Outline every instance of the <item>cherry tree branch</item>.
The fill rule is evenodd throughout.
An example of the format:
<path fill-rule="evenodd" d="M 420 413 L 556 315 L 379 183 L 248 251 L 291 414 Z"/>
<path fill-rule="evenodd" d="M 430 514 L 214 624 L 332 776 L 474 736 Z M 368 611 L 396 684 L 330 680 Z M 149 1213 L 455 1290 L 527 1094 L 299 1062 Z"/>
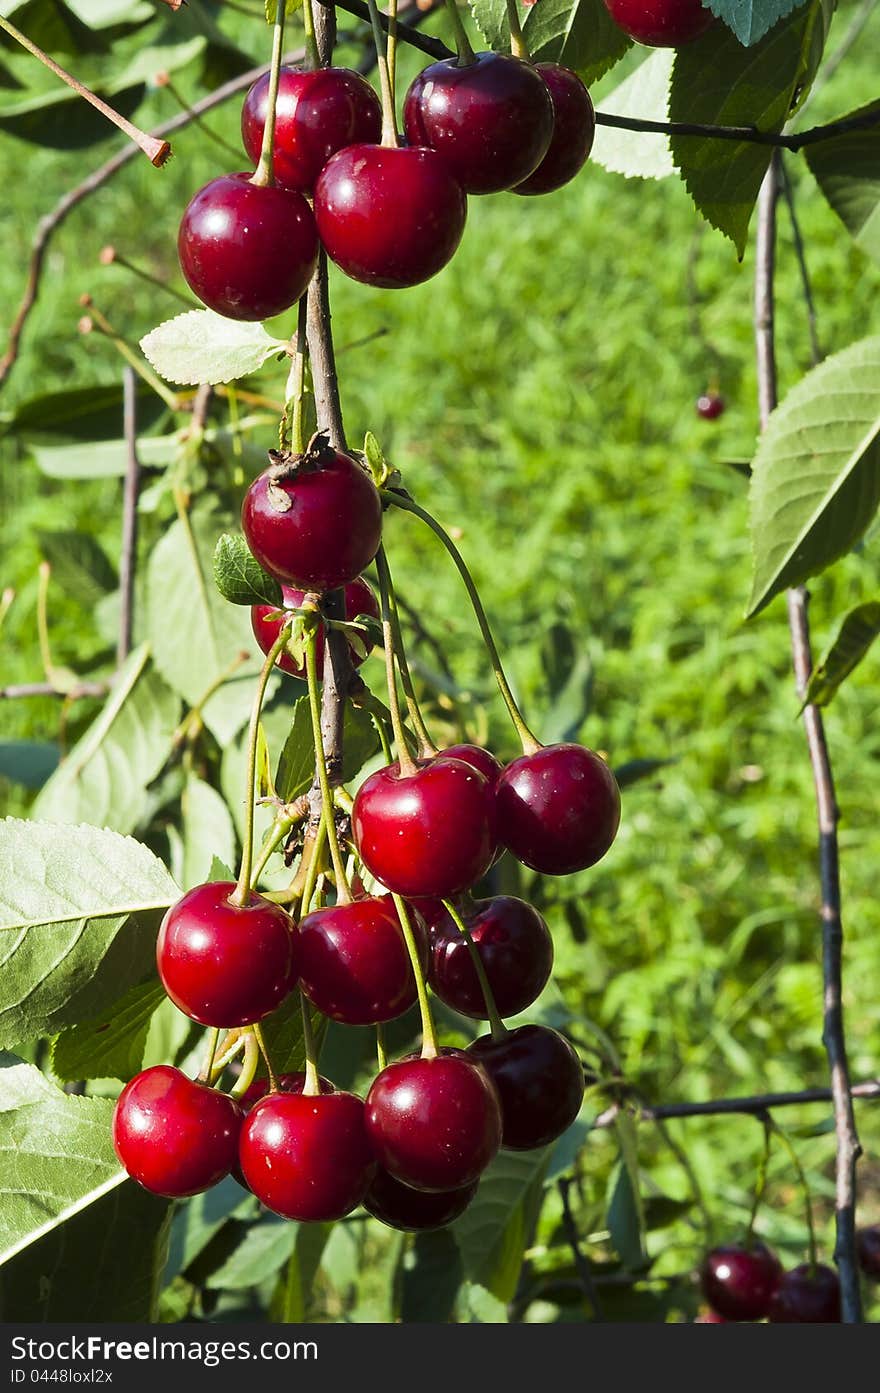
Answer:
<path fill-rule="evenodd" d="M 698 1117 L 735 1115 L 758 1116 L 772 1109 L 833 1101 L 832 1090 L 826 1086 L 791 1092 L 777 1092 L 696 1102 L 683 1102 L 635 1107 L 634 1114 L 637 1118 L 648 1121 L 662 1121 Z M 880 1080 L 869 1080 L 852 1085 L 850 1092 L 853 1098 L 863 1100 L 880 1099 Z M 624 1103 L 616 1102 L 594 1119 L 593 1128 L 605 1128 L 610 1126 L 625 1108 Z"/>

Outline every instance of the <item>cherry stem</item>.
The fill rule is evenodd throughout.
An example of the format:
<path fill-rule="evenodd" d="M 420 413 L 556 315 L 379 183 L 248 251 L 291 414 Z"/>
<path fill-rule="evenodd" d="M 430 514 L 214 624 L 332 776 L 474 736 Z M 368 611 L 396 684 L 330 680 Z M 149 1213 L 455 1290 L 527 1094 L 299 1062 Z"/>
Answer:
<path fill-rule="evenodd" d="M 253 1083 L 260 1057 L 260 1050 L 258 1040 L 254 1029 L 250 1029 L 244 1038 L 244 1055 L 241 1072 L 231 1092 L 232 1098 L 240 1098 Z"/>
<path fill-rule="evenodd" d="M 530 61 L 529 51 L 520 22 L 517 0 L 507 0 L 507 14 L 511 45 L 511 54 L 526 61 Z"/>
<path fill-rule="evenodd" d="M 442 903 L 466 942 L 484 999 L 492 1038 L 495 1042 L 507 1037 L 508 1032 L 499 1014 L 492 989 L 488 979 L 482 959 L 469 929 L 466 925 L 454 904 L 449 900 L 444 899 Z"/>
<path fill-rule="evenodd" d="M 409 777 L 417 773 L 417 767 L 410 754 L 405 735 L 400 708 L 394 647 L 394 630 L 390 597 L 390 577 L 384 550 L 380 545 L 376 560 L 380 589 L 383 638 L 391 723 L 397 749 L 399 770 L 404 777 Z"/>
<path fill-rule="evenodd" d="M 278 1090 L 278 1082 L 267 1049 L 261 1026 L 261 1025 L 255 1022 L 252 1026 L 252 1030 L 261 1054 L 265 1063 L 270 1087 L 270 1091 L 274 1092 Z"/>
<path fill-rule="evenodd" d="M 392 753 L 385 722 L 377 713 L 373 712 L 371 714 L 374 727 L 377 733 L 386 763 L 392 763 Z"/>
<path fill-rule="evenodd" d="M 814 1273 L 817 1263 L 817 1249 L 810 1191 L 806 1177 L 795 1148 L 787 1133 L 776 1120 L 771 1118 L 770 1127 L 787 1151 L 798 1178 L 803 1194 L 808 1235 L 810 1267 Z"/>
<path fill-rule="evenodd" d="M 125 339 L 118 333 L 105 316 L 93 303 L 89 297 L 85 306 L 89 312 L 82 323 L 89 321 L 89 327 L 96 329 L 109 338 L 120 355 L 168 406 L 170 410 L 176 412 L 180 411 L 180 398 L 159 378 Z"/>
<path fill-rule="evenodd" d="M 289 401 L 293 400 L 293 410 L 290 426 L 291 448 L 295 454 L 302 454 L 305 448 L 304 422 L 305 370 L 307 354 L 306 330 L 307 326 L 307 299 L 304 295 L 299 301 L 295 356 L 292 365 L 285 394 L 286 402 L 280 430 L 282 451 L 285 447 L 285 439 Z"/>
<path fill-rule="evenodd" d="M 276 0 L 276 14 L 273 31 L 272 53 L 270 63 L 266 113 L 259 162 L 251 181 L 254 185 L 265 187 L 274 185 L 273 154 L 276 118 L 276 110 L 283 46 L 283 37 L 286 7 L 286 0 Z"/>
<path fill-rule="evenodd" d="M 446 0 L 446 6 L 454 36 L 454 40 L 457 54 L 456 65 L 460 67 L 469 66 L 475 62 L 475 54 L 468 37 L 458 9 L 457 0 Z"/>
<path fill-rule="evenodd" d="M 302 1091 L 305 1096 L 320 1096 L 320 1082 L 317 1064 L 317 1053 L 315 1039 L 308 1002 L 304 993 L 299 990 L 302 1019 L 305 1066 L 305 1078 Z"/>
<path fill-rule="evenodd" d="M 247 753 L 246 792 L 246 806 L 241 868 L 236 886 L 229 898 L 230 904 L 241 907 L 247 904 L 251 890 L 254 841 L 254 803 L 258 741 L 261 711 L 267 685 L 277 660 L 289 638 L 288 625 L 284 623 L 264 662 L 260 672 L 249 725 Z"/>
<path fill-rule="evenodd" d="M 303 7 L 303 20 L 305 35 L 306 67 L 312 71 L 321 67 L 321 61 L 316 38 L 314 15 L 312 0 L 304 0 Z"/>
<path fill-rule="evenodd" d="M 449 535 L 434 517 L 409 497 L 390 490 L 379 490 L 382 499 L 416 515 L 429 526 L 447 550 L 460 574 L 471 602 L 500 692 L 521 742 L 524 754 L 534 754 L 543 747 L 526 724 L 508 684 L 486 614 L 470 572 L 461 554 Z"/>
<path fill-rule="evenodd" d="M 418 755 L 421 759 L 438 755 L 438 748 L 432 740 L 422 716 L 414 688 L 405 650 L 396 595 L 387 555 L 382 547 L 387 577 L 389 605 L 393 629 L 395 654 L 409 715 L 416 732 L 419 744 Z"/>
<path fill-rule="evenodd" d="M 435 1058 L 439 1052 L 436 1031 L 430 1006 L 424 974 L 406 903 L 400 895 L 392 891 L 392 899 L 395 905 L 407 948 L 416 984 L 422 1031 L 422 1058 Z"/>
<path fill-rule="evenodd" d="M 99 259 L 102 265 L 108 266 L 113 265 L 127 271 L 174 298 L 188 310 L 199 309 L 200 305 L 196 300 L 154 275 L 148 270 L 130 261 L 113 247 L 109 246 L 102 251 Z"/>
<path fill-rule="evenodd" d="M 285 815 L 277 817 L 270 829 L 253 866 L 251 878 L 253 884 L 257 884 L 262 873 L 271 856 L 284 838 L 298 820 Z"/>
<path fill-rule="evenodd" d="M 335 820 L 333 795 L 330 785 L 321 728 L 321 704 L 317 674 L 317 623 L 313 623 L 307 635 L 306 650 L 306 662 L 309 704 L 311 716 L 316 768 L 322 799 L 322 819 L 326 827 L 336 886 L 338 903 L 350 903 L 351 893 L 340 848 Z"/>
<path fill-rule="evenodd" d="M 220 1028 L 213 1028 L 209 1031 L 206 1057 L 198 1076 L 199 1082 L 211 1084 L 220 1032 Z"/>
<path fill-rule="evenodd" d="M 89 103 L 132 140 L 147 156 L 155 167 L 161 167 L 171 155 L 170 143 L 147 134 L 131 123 L 60 66 L 5 18 L 0 15 L 0 27 L 80 96 Z"/>
<path fill-rule="evenodd" d="M 389 49 L 392 49 L 392 65 L 395 51 L 391 43 L 390 32 L 387 44 L 383 34 L 376 0 L 367 0 L 377 60 L 377 66 L 379 74 L 383 116 L 381 140 L 382 145 L 395 148 L 399 145 L 397 130 L 392 68 L 389 62 Z"/>
<path fill-rule="evenodd" d="M 396 91 L 396 70 L 398 35 L 397 22 L 397 0 L 389 0 L 388 9 L 387 42 L 387 56 L 389 80 L 392 96 L 392 111 L 395 111 L 394 100 L 394 95 Z"/>
<path fill-rule="evenodd" d="M 387 1054 L 385 1042 L 385 1034 L 383 1025 L 380 1023 L 375 1026 L 376 1032 L 376 1045 L 378 1069 L 380 1072 L 387 1066 Z"/>
<path fill-rule="evenodd" d="M 745 1239 L 745 1248 L 751 1248 L 754 1241 L 754 1230 L 759 1208 L 765 1193 L 773 1127 L 772 1121 L 768 1113 L 760 1118 L 763 1128 L 763 1148 L 759 1164 L 754 1197 Z"/>
<path fill-rule="evenodd" d="M 211 1071 L 211 1080 L 212 1086 L 216 1083 L 233 1059 L 245 1049 L 247 1037 L 236 1029 L 227 1033 L 224 1039 L 222 1051 L 214 1059 Z M 230 1045 L 229 1041 L 231 1036 L 235 1037 Z"/>

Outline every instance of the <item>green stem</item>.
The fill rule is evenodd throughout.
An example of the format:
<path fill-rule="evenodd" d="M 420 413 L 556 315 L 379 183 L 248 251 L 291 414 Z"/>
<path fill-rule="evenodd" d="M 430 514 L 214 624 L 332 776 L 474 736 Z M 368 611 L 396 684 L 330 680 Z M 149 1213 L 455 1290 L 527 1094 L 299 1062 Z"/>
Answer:
<path fill-rule="evenodd" d="M 385 1043 L 385 1036 L 384 1027 L 381 1023 L 376 1025 L 376 1041 L 378 1069 L 380 1073 L 387 1066 L 387 1053 Z"/>
<path fill-rule="evenodd" d="M 398 35 L 397 24 L 397 0 L 389 0 L 388 7 L 387 47 L 387 58 L 389 78 L 389 83 L 392 95 L 392 111 L 396 110 L 394 99 L 394 95 L 396 91 L 396 66 Z"/>
<path fill-rule="evenodd" d="M 224 1041 L 224 1051 L 214 1059 L 211 1074 L 211 1081 L 213 1085 L 218 1080 L 230 1063 L 246 1048 L 247 1036 L 237 1034 L 234 1043 L 227 1049 Z"/>
<path fill-rule="evenodd" d="M 770 1153 L 773 1127 L 769 1114 L 765 1114 L 761 1119 L 763 1130 L 763 1147 L 757 1175 L 754 1197 L 745 1239 L 745 1247 L 750 1249 L 754 1240 L 754 1230 L 759 1208 L 766 1190 L 768 1165 Z"/>
<path fill-rule="evenodd" d="M 457 0 L 446 0 L 446 7 L 453 31 L 455 45 L 457 53 L 457 66 L 461 67 L 473 64 L 475 60 L 475 54 L 469 40 L 459 13 Z"/>
<path fill-rule="evenodd" d="M 267 1049 L 261 1026 L 255 1022 L 252 1027 L 253 1034 L 255 1038 L 261 1054 L 265 1063 L 270 1086 L 270 1091 L 275 1092 L 278 1088 L 278 1082 Z"/>
<path fill-rule="evenodd" d="M 302 1091 L 305 1096 L 318 1096 L 320 1092 L 320 1080 L 318 1072 L 316 1043 L 312 1026 L 309 1004 L 301 989 L 299 993 L 301 1007 L 305 1063 L 305 1078 Z"/>
<path fill-rule="evenodd" d="M 306 66 L 312 70 L 320 68 L 321 62 L 315 33 L 314 14 L 312 0 L 304 0 L 303 7 L 303 21 L 305 34 Z"/>
<path fill-rule="evenodd" d="M 439 1052 L 436 1031 L 430 1007 L 424 975 L 416 941 L 412 928 L 406 903 L 397 893 L 392 892 L 392 898 L 395 905 L 407 948 L 416 984 L 422 1031 L 422 1058 L 435 1058 Z"/>
<path fill-rule="evenodd" d="M 381 26 L 376 0 L 367 0 L 377 59 L 377 65 L 379 74 L 383 116 L 381 141 L 383 145 L 394 148 L 399 144 L 397 130 L 394 91 L 388 57 L 388 47 Z"/>
<path fill-rule="evenodd" d="M 407 778 L 416 773 L 416 765 L 411 756 L 406 741 L 400 709 L 395 661 L 394 629 L 390 596 L 390 577 L 384 551 L 380 546 L 376 559 L 380 590 L 384 650 L 391 722 L 397 750 L 400 773 Z"/>
<path fill-rule="evenodd" d="M 287 817 L 278 817 L 270 829 L 252 869 L 251 879 L 253 884 L 257 883 L 271 856 L 287 834 L 294 825 L 294 819 Z"/>
<path fill-rule="evenodd" d="M 524 754 L 532 754 L 541 748 L 541 744 L 526 724 L 508 684 L 482 602 L 464 559 L 452 539 L 438 521 L 412 499 L 390 490 L 379 490 L 383 500 L 414 514 L 427 524 L 443 544 L 456 566 L 463 581 L 472 605 L 500 692 L 521 742 Z"/>
<path fill-rule="evenodd" d="M 318 878 L 322 852 L 327 833 L 327 825 L 323 815 L 316 832 L 300 901 L 300 917 L 304 918 L 309 912 Z"/>
<path fill-rule="evenodd" d="M 427 758 L 437 754 L 439 750 L 432 740 L 423 718 L 415 692 L 405 650 L 395 590 L 384 546 L 381 549 L 387 578 L 389 606 L 394 638 L 394 649 L 409 716 L 419 741 L 418 758 Z"/>
<path fill-rule="evenodd" d="M 507 14 L 511 45 L 511 54 L 526 61 L 531 61 L 527 43 L 524 36 L 520 22 L 517 0 L 507 0 Z"/>
<path fill-rule="evenodd" d="M 260 156 L 257 168 L 250 181 L 255 185 L 264 187 L 274 185 L 273 155 L 276 115 L 276 109 L 283 49 L 283 40 L 286 6 L 286 0 L 277 0 L 276 15 L 274 26 L 265 122 Z"/>
<path fill-rule="evenodd" d="M 253 1083 L 260 1057 L 260 1050 L 258 1040 L 253 1029 L 247 1033 L 245 1038 L 243 1063 L 240 1075 L 231 1091 L 231 1097 L 240 1098 Z"/>
<path fill-rule="evenodd" d="M 295 356 L 291 368 L 286 391 L 285 418 L 287 413 L 287 405 L 292 398 L 294 404 L 290 430 L 291 448 L 295 454 L 301 454 L 305 451 L 304 425 L 305 369 L 307 350 L 306 328 L 307 322 L 307 297 L 303 296 L 299 301 Z M 285 443 L 283 438 L 285 422 L 282 421 L 282 450 Z"/>
<path fill-rule="evenodd" d="M 770 1127 L 785 1148 L 793 1165 L 803 1192 L 809 1247 L 809 1260 L 811 1269 L 815 1269 L 817 1262 L 817 1249 L 814 1224 L 812 1212 L 811 1196 L 807 1180 L 796 1151 L 788 1135 L 775 1119 L 770 1119 Z"/>
<path fill-rule="evenodd" d="M 333 796 L 329 781 L 321 727 L 321 703 L 318 684 L 316 650 L 318 626 L 313 623 L 307 636 L 306 653 L 307 682 L 314 744 L 316 769 L 322 797 L 322 819 L 326 827 L 337 892 L 337 899 L 343 904 L 351 901 L 351 893 L 339 844 L 335 820 Z"/>
<path fill-rule="evenodd" d="M 277 660 L 289 638 L 287 625 L 282 625 L 277 638 L 266 657 L 260 673 L 249 725 L 247 755 L 245 825 L 244 832 L 241 867 L 236 887 L 230 897 L 230 903 L 237 906 L 247 905 L 251 890 L 254 838 L 254 799 L 258 737 L 261 709 L 268 681 Z"/>
<path fill-rule="evenodd" d="M 384 720 L 375 713 L 371 713 L 374 727 L 377 733 L 386 763 L 392 763 L 392 752 Z"/>
<path fill-rule="evenodd" d="M 180 399 L 153 371 L 145 361 L 115 329 L 107 318 L 91 301 L 87 306 L 87 318 L 97 330 L 110 340 L 122 358 L 165 403 L 172 412 L 180 412 Z"/>
<path fill-rule="evenodd" d="M 198 1077 L 199 1081 L 205 1083 L 211 1083 L 220 1032 L 220 1028 L 212 1028 L 209 1032 L 207 1053 Z"/>
<path fill-rule="evenodd" d="M 458 929 L 465 939 L 480 986 L 483 995 L 492 1037 L 496 1041 L 504 1039 L 508 1033 L 499 1014 L 492 989 L 488 979 L 482 959 L 470 931 L 452 902 L 444 899 L 442 903 Z"/>

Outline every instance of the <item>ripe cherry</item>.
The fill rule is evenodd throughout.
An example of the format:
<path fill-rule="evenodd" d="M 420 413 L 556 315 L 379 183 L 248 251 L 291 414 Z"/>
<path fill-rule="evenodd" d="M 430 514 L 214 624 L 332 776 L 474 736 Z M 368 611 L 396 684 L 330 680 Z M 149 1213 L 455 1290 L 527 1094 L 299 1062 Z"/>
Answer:
<path fill-rule="evenodd" d="M 403 288 L 424 282 L 441 270 L 451 259 L 461 240 L 466 218 L 466 200 L 462 190 L 435 151 L 422 148 L 395 148 L 372 144 L 358 144 L 339 151 L 324 167 L 315 187 L 314 208 L 320 239 L 332 260 L 353 279 L 378 287 Z"/>
<path fill-rule="evenodd" d="M 876 1280 L 880 1278 L 880 1224 L 860 1229 L 857 1234 L 856 1240 L 858 1259 L 862 1272 L 867 1276 Z"/>
<path fill-rule="evenodd" d="M 230 882 L 212 882 L 193 888 L 167 911 L 159 931 L 156 954 L 159 974 L 168 996 L 182 1012 L 205 1026 L 232 1027 L 258 1022 L 268 1015 L 296 985 L 295 946 L 292 921 L 284 909 L 252 891 L 246 907 L 233 906 L 229 898 L 236 886 Z"/>
<path fill-rule="evenodd" d="M 354 143 L 379 141 L 381 133 L 381 103 L 375 91 L 360 73 L 346 68 L 322 68 L 304 71 L 282 66 L 279 76 L 273 152 L 273 171 L 275 179 L 283 187 L 304 192 L 311 191 L 322 168 L 336 151 Z M 268 103 L 269 73 L 257 80 L 250 89 L 243 104 L 241 125 L 244 148 L 255 164 L 259 161 Z"/>
<path fill-rule="evenodd" d="M 495 784 L 502 771 L 503 767 L 498 759 L 489 751 L 481 747 L 467 743 L 461 743 L 440 751 L 441 757 L 458 759 L 470 765 L 484 775 L 491 785 Z"/>
<path fill-rule="evenodd" d="M 303 992 L 324 1015 L 348 1025 L 374 1025 L 397 1018 L 416 1001 L 416 985 L 403 933 L 391 895 L 378 898 L 363 898 L 314 911 L 300 922 L 298 937 L 298 958 Z M 425 934 L 416 914 L 409 915 L 414 935 L 422 939 L 422 946 L 426 951 Z"/>
<path fill-rule="evenodd" d="M 514 760 L 503 772 L 496 787 L 497 826 L 499 839 L 521 862 L 542 874 L 569 874 L 592 866 L 606 854 L 615 837 L 620 821 L 620 792 L 613 772 L 597 754 L 579 745 L 567 743 L 548 746 Z"/>
<path fill-rule="evenodd" d="M 189 1078 L 172 1066 L 162 1065 L 143 1070 L 126 1085 L 115 1104 L 112 1122 L 112 1138 L 117 1157 L 128 1174 L 151 1193 L 180 1199 L 204 1191 L 218 1182 L 235 1167 L 243 1115 L 240 1106 L 227 1095 Z"/>
<path fill-rule="evenodd" d="M 478 1186 L 477 1180 L 463 1188 L 450 1191 L 429 1192 L 416 1190 L 402 1183 L 384 1169 L 378 1168 L 364 1202 L 364 1207 L 371 1215 L 390 1227 L 405 1231 L 423 1231 L 439 1229 L 446 1226 L 462 1214 L 475 1196 Z"/>
<path fill-rule="evenodd" d="M 768 1317 L 770 1323 L 839 1323 L 841 1318 L 839 1280 L 835 1270 L 818 1262 L 814 1267 L 808 1262 L 783 1273 L 770 1303 Z"/>
<path fill-rule="evenodd" d="M 699 397 L 696 404 L 696 412 L 703 419 L 711 421 L 718 419 L 723 413 L 725 409 L 725 403 L 723 397 L 716 392 L 706 392 Z"/>
<path fill-rule="evenodd" d="M 352 621 L 360 614 L 379 618 L 379 607 L 375 592 L 362 576 L 346 585 L 344 598 L 346 619 Z M 267 655 L 277 639 L 282 621 L 276 606 L 263 604 L 251 606 L 251 622 L 254 635 L 261 650 Z M 301 679 L 306 677 L 305 661 L 299 663 L 289 652 L 283 651 L 277 660 L 277 666 L 286 673 Z M 302 603 L 306 592 L 287 585 L 282 585 L 285 608 L 298 608 Z M 366 651 L 358 651 L 349 643 L 349 655 L 354 668 L 360 667 L 374 644 L 364 632 L 361 636 Z M 316 667 L 318 679 L 323 677 L 324 649 L 324 626 L 318 624 L 316 640 Z"/>
<path fill-rule="evenodd" d="M 605 0 L 606 7 L 615 23 L 637 42 L 654 47 L 675 47 L 690 42 L 700 36 L 713 21 L 712 13 L 701 5 L 700 0 Z"/>
<path fill-rule="evenodd" d="M 526 1025 L 509 1032 L 496 1041 L 491 1035 L 481 1036 L 469 1046 L 467 1053 L 483 1066 L 497 1089 L 501 1102 L 503 1125 L 502 1147 L 513 1150 L 531 1150 L 542 1146 L 562 1135 L 578 1115 L 585 1088 L 583 1066 L 574 1048 L 559 1032 L 544 1026 Z"/>
<path fill-rule="evenodd" d="M 702 1290 L 713 1311 L 728 1321 L 755 1321 L 763 1319 L 768 1313 L 770 1303 L 782 1274 L 782 1267 L 776 1254 L 762 1242 L 755 1241 L 749 1247 L 736 1243 L 725 1244 L 712 1249 L 704 1259 L 700 1273 Z"/>
<path fill-rule="evenodd" d="M 591 151 L 595 134 L 595 113 L 589 92 L 577 74 L 562 65 L 551 63 L 540 63 L 535 66 L 550 93 L 554 116 L 553 132 L 548 150 L 534 172 L 513 189 L 517 194 L 536 195 L 552 192 L 569 182 L 582 168 Z"/>
<path fill-rule="evenodd" d="M 515 897 L 497 896 L 460 906 L 462 919 L 469 930 L 483 964 L 499 1014 L 503 1017 L 514 1015 L 523 1010 L 537 998 L 549 979 L 553 960 L 553 943 L 545 921 L 534 907 Z M 429 919 L 430 944 L 429 983 L 440 1000 L 465 1015 L 478 1020 L 487 1019 L 487 1011 L 467 941 L 441 903 L 434 907 Z"/>
<path fill-rule="evenodd" d="M 247 490 L 242 507 L 242 525 L 249 548 L 262 566 L 282 580 L 303 590 L 325 591 L 349 584 L 373 560 L 381 541 L 382 507 L 376 487 L 364 469 L 348 455 L 331 449 L 320 436 L 292 476 L 278 479 L 271 468 L 257 477 Z"/>
<path fill-rule="evenodd" d="M 352 830 L 357 851 L 369 871 L 385 887 L 407 897 L 448 897 L 472 885 L 490 867 L 497 848 L 492 790 L 484 776 L 465 762 L 440 756 L 419 763 L 412 774 L 402 773 L 397 763 L 381 768 L 366 779 L 356 795 L 352 812 Z"/>
<path fill-rule="evenodd" d="M 376 1167 L 364 1124 L 364 1103 L 348 1091 L 316 1096 L 290 1092 L 269 1094 L 254 1105 L 242 1128 L 239 1151 L 241 1170 L 246 1184 L 262 1203 L 282 1217 L 306 1222 L 329 1221 L 341 1218 L 363 1201 Z"/>
<path fill-rule="evenodd" d="M 471 1185 L 496 1155 L 501 1141 L 501 1114 L 497 1094 L 485 1071 L 463 1051 L 447 1049 L 432 1058 L 410 1056 L 386 1066 L 374 1080 L 366 1099 L 367 1130 L 378 1162 L 400 1182 L 423 1191 L 449 1191 Z"/>
<path fill-rule="evenodd" d="M 178 236 L 178 250 L 181 269 L 189 286 L 208 308 L 228 318 L 252 321 L 267 319 L 291 307 L 303 295 L 317 264 L 318 242 L 314 216 L 302 195 L 277 186 L 257 186 L 246 172 L 220 176 L 211 181 L 195 194 L 183 214 Z"/>
<path fill-rule="evenodd" d="M 484 194 L 509 189 L 531 176 L 547 152 L 553 132 L 553 107 L 548 89 L 533 66 L 517 57 L 490 52 L 478 53 L 472 62 L 460 65 L 456 58 L 437 61 L 422 71 L 410 85 L 404 104 L 404 127 L 409 146 L 430 146 L 440 155 L 450 173 L 467 193 Z"/>

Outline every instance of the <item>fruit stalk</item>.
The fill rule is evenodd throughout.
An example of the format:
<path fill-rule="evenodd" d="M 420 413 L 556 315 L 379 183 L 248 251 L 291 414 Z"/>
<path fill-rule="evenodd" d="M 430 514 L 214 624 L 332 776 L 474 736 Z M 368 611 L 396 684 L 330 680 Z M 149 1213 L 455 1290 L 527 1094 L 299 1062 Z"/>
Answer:
<path fill-rule="evenodd" d="M 236 888 L 230 897 L 230 903 L 239 906 L 247 905 L 251 891 L 254 841 L 254 804 L 258 734 L 262 705 L 268 681 L 277 659 L 289 638 L 288 626 L 283 625 L 261 668 L 249 725 L 247 756 L 245 819 L 241 866 Z"/>
<path fill-rule="evenodd" d="M 502 1040 L 508 1033 L 499 1014 L 492 989 L 480 954 L 470 931 L 452 902 L 445 899 L 442 902 L 447 912 L 465 939 L 484 999 L 488 1019 L 493 1040 Z"/>
<path fill-rule="evenodd" d="M 266 117 L 259 162 L 251 182 L 258 186 L 264 187 L 274 184 L 273 153 L 276 117 L 276 109 L 283 49 L 283 40 L 286 6 L 286 0 L 277 0 L 269 75 L 269 87 L 267 97 Z"/>
<path fill-rule="evenodd" d="M 307 683 L 315 754 L 316 772 L 321 794 L 322 814 L 329 844 L 338 900 L 343 903 L 351 902 L 351 893 L 339 844 L 335 822 L 334 803 L 329 780 L 321 726 L 321 707 L 318 686 L 316 652 L 317 626 L 313 625 L 307 637 L 306 652 Z"/>
<path fill-rule="evenodd" d="M 382 103 L 383 121 L 381 143 L 385 146 L 396 147 L 398 143 L 392 69 L 389 63 L 389 51 L 391 47 L 391 24 L 389 20 L 389 33 L 387 42 L 383 34 L 376 0 L 368 0 L 368 4 L 375 48 Z"/>
<path fill-rule="evenodd" d="M 394 650 L 402 684 L 408 712 L 419 741 L 419 758 L 426 758 L 437 754 L 438 750 L 427 729 L 416 696 L 406 655 L 401 626 L 396 594 L 387 560 L 387 552 L 381 547 L 387 581 L 390 614 L 393 632 Z"/>
<path fill-rule="evenodd" d="M 383 639 L 390 714 L 400 773 L 406 778 L 416 773 L 416 767 L 407 744 L 400 708 L 395 660 L 395 639 L 390 598 L 390 578 L 384 550 L 381 546 L 375 558 L 380 586 Z"/>
<path fill-rule="evenodd" d="M 457 66 L 468 66 L 474 62 L 475 56 L 458 9 L 457 0 L 445 0 L 447 11 L 453 31 L 457 57 Z"/>
<path fill-rule="evenodd" d="M 528 62 L 530 58 L 528 46 L 524 36 L 520 22 L 517 0 L 507 0 L 507 15 L 511 46 L 511 54 Z"/>
<path fill-rule="evenodd" d="M 425 978 L 406 903 L 400 895 L 392 892 L 392 899 L 396 908 L 406 944 L 416 984 L 422 1031 L 422 1058 L 435 1058 L 439 1053 L 436 1031 L 430 1007 Z"/>

